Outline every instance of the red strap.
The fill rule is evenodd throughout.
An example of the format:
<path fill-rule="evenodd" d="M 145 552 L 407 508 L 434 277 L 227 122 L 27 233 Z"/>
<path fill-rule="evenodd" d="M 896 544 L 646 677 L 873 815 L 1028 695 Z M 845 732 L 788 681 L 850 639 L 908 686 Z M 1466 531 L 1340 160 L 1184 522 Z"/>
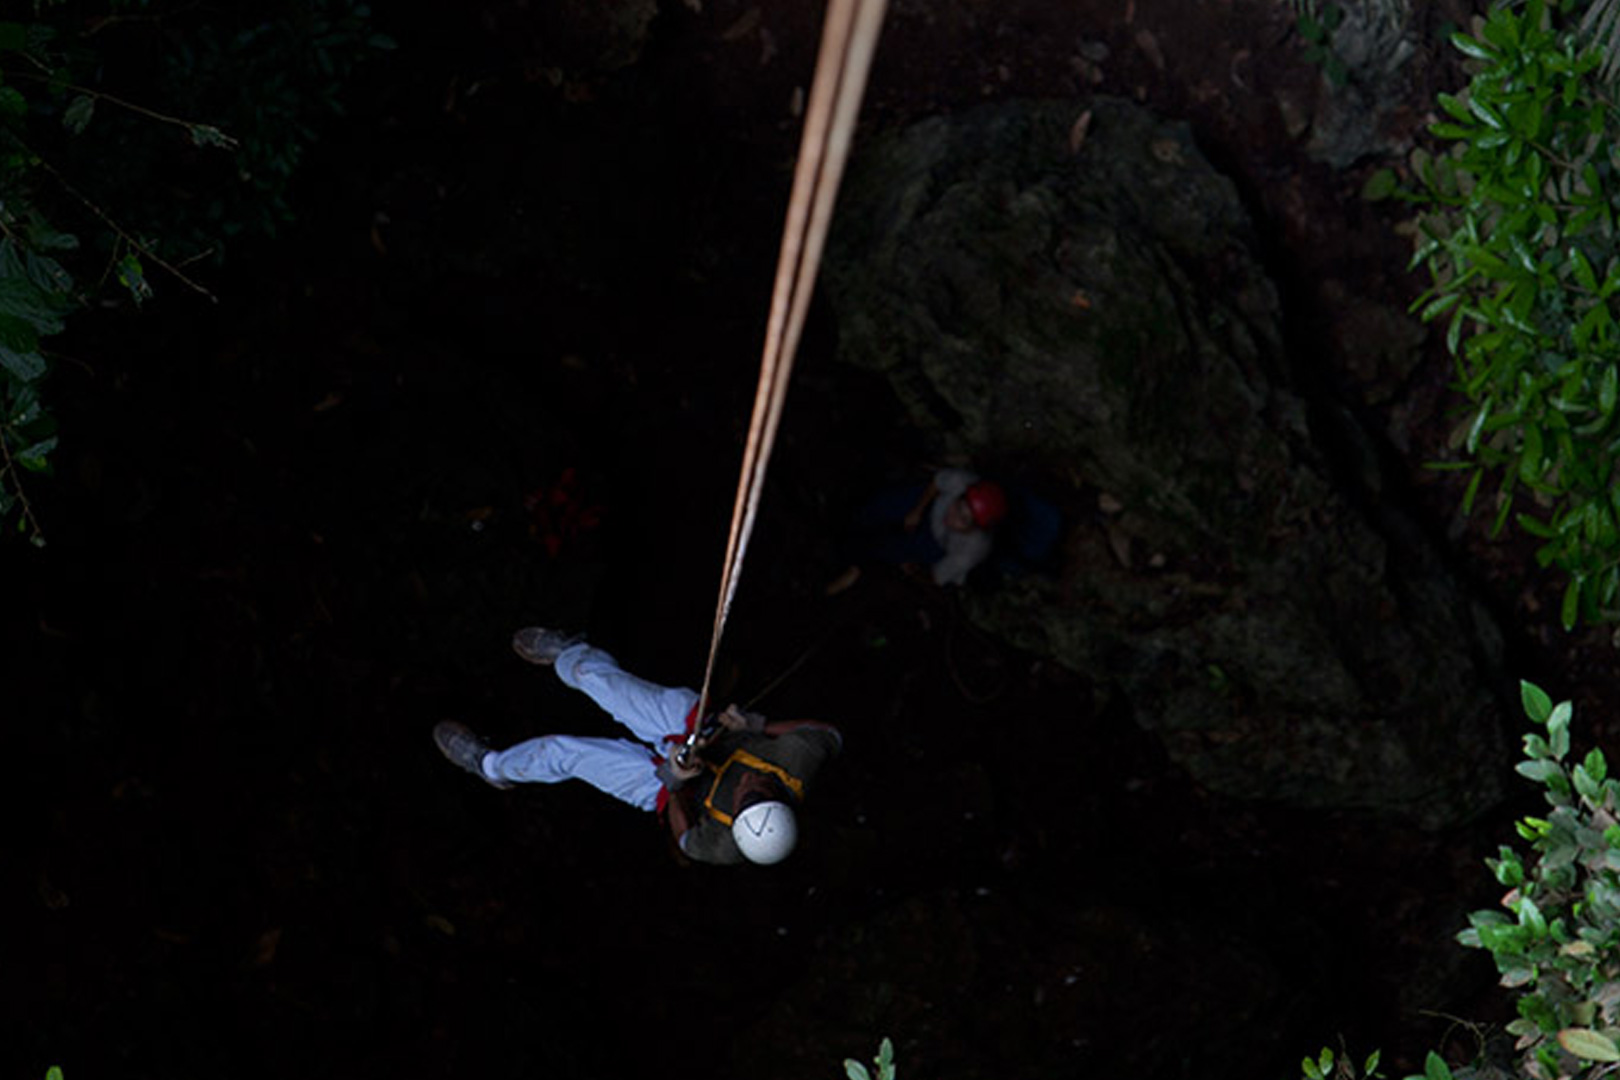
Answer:
<path fill-rule="evenodd" d="M 674 734 L 666 735 L 664 741 L 671 744 L 684 741 L 686 737 L 693 731 L 696 724 L 699 702 L 694 701 L 686 717 L 684 724 L 684 732 L 678 735 Z M 661 817 L 666 814 L 670 793 L 669 788 L 661 788 L 657 796 L 655 811 Z M 663 761 L 663 757 L 653 754 L 650 759 L 656 763 Z"/>

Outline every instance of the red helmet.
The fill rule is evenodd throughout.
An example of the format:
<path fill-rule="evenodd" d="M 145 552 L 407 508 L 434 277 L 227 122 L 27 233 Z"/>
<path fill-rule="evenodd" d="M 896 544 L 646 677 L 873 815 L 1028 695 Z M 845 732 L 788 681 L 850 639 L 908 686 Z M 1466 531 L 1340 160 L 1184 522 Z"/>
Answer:
<path fill-rule="evenodd" d="M 997 483 L 981 481 L 970 485 L 963 494 L 977 526 L 982 529 L 992 528 L 1005 518 L 1008 511 L 1008 502 L 1004 491 Z"/>

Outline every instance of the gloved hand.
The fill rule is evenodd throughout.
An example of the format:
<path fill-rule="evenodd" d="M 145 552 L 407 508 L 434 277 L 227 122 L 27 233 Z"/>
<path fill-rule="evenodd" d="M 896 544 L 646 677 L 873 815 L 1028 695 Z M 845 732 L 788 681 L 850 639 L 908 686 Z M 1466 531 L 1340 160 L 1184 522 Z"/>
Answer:
<path fill-rule="evenodd" d="M 683 764 L 681 758 L 684 747 L 679 744 L 670 748 L 664 761 L 655 766 L 655 772 L 661 782 L 670 791 L 677 790 L 688 781 L 702 774 L 704 769 L 701 763 L 694 760 L 691 764 Z"/>
<path fill-rule="evenodd" d="M 745 711 L 733 703 L 718 718 L 719 723 L 727 729 L 734 732 L 761 733 L 764 729 L 767 720 L 763 715 Z"/>

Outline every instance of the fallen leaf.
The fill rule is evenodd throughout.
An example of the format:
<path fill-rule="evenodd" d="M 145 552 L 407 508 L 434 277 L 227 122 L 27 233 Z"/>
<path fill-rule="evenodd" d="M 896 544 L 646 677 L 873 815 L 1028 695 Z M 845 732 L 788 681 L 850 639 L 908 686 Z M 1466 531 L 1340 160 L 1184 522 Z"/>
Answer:
<path fill-rule="evenodd" d="M 1078 153 L 1088 133 L 1093 114 L 1091 110 L 1087 109 L 1081 113 L 1071 128 L 1069 134 L 1068 141 L 1071 154 Z"/>
<path fill-rule="evenodd" d="M 1128 569 L 1132 568 L 1131 540 L 1130 536 L 1117 527 L 1110 525 L 1106 531 L 1109 546 L 1116 559 L 1122 567 Z"/>

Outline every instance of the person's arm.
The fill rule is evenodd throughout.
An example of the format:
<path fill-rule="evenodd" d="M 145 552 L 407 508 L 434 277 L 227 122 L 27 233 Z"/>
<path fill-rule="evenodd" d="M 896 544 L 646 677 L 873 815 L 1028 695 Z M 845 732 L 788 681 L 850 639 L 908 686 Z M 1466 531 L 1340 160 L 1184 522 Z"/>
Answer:
<path fill-rule="evenodd" d="M 695 804 L 695 795 L 689 782 L 703 773 L 702 767 L 695 765 L 683 765 L 680 760 L 681 746 L 672 746 L 658 771 L 658 775 L 670 793 L 666 815 L 671 832 L 678 845 L 696 817 Z"/>
<path fill-rule="evenodd" d="M 767 722 L 762 730 L 765 735 L 776 737 L 801 729 L 813 729 L 829 731 L 835 735 L 840 735 L 839 730 L 835 725 L 817 720 L 785 720 Z"/>
<path fill-rule="evenodd" d="M 689 789 L 672 791 L 667 807 L 667 819 L 671 833 L 677 845 L 684 852 L 684 846 L 680 841 L 690 828 L 695 812 L 695 800 Z"/>
<path fill-rule="evenodd" d="M 746 711 L 735 705 L 730 705 L 718 718 L 721 725 L 734 732 L 746 732 L 776 737 L 804 728 L 811 728 L 829 731 L 841 740 L 841 733 L 834 725 L 816 720 L 794 720 L 768 721 L 763 715 Z"/>
<path fill-rule="evenodd" d="M 924 488 L 916 504 L 908 511 L 903 520 L 903 526 L 908 533 L 914 531 L 920 526 L 929 506 L 939 492 L 935 479 L 931 479 Z"/>

